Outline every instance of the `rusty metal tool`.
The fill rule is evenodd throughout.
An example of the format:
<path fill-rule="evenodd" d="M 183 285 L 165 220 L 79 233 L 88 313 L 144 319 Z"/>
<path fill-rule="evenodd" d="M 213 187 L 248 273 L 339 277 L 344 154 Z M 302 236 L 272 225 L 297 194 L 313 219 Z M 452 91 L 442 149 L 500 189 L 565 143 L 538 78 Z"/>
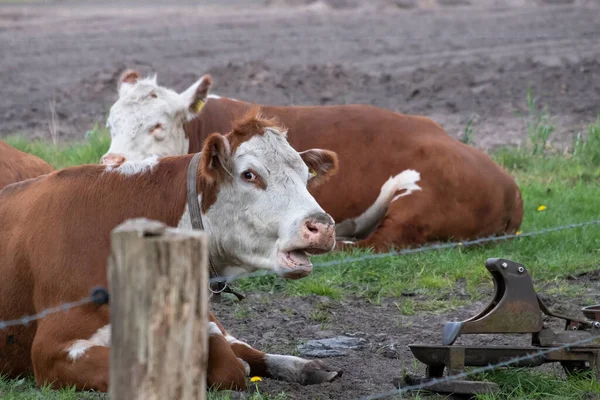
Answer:
<path fill-rule="evenodd" d="M 461 373 L 468 366 L 483 366 L 500 363 L 530 355 L 533 357 L 515 363 L 514 367 L 533 367 L 552 362 L 559 362 L 567 372 L 591 370 L 600 378 L 600 304 L 582 308 L 584 318 L 575 318 L 552 312 L 544 303 L 535 291 L 530 274 L 523 265 L 506 259 L 492 258 L 485 261 L 485 266 L 492 276 L 494 284 L 494 295 L 490 303 L 476 316 L 460 322 L 449 322 L 444 326 L 442 334 L 442 345 L 415 344 L 409 345 L 414 356 L 420 361 L 427 365 L 426 376 L 423 380 L 442 377 L 446 368 L 450 375 Z M 460 336 L 467 334 L 531 334 L 531 346 L 458 346 L 454 344 Z M 487 393 L 498 388 L 492 385 L 479 385 L 474 381 L 459 381 L 446 384 L 437 384 L 427 390 L 459 394 Z M 553 331 L 544 322 L 544 315 L 563 320 L 565 324 L 564 330 Z M 535 355 L 543 348 L 552 348 L 586 339 L 591 339 L 583 345 L 569 347 L 539 355 Z M 397 388 L 408 383 L 395 380 Z"/>

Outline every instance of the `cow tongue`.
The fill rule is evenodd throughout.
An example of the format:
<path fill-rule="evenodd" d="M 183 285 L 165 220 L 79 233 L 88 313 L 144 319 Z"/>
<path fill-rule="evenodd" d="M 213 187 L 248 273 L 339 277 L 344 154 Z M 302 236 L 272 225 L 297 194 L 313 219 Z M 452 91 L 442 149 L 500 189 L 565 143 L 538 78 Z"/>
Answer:
<path fill-rule="evenodd" d="M 310 264 L 310 260 L 307 254 L 304 250 L 294 250 L 287 253 L 289 254 L 289 258 L 295 263 L 301 265 L 306 265 Z"/>

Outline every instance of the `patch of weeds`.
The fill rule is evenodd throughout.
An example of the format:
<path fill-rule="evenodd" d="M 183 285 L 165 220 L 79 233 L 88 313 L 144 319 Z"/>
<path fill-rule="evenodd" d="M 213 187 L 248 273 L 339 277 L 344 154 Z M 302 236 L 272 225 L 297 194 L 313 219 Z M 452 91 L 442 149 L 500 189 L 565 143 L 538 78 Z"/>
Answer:
<path fill-rule="evenodd" d="M 342 290 L 338 287 L 334 286 L 330 284 L 325 280 L 306 279 L 298 282 L 295 289 L 302 295 L 313 295 L 324 296 L 333 299 L 340 299 L 344 296 Z"/>
<path fill-rule="evenodd" d="M 464 129 L 463 134 L 460 139 L 461 142 L 468 145 L 473 146 L 475 146 L 475 137 L 474 132 L 472 127 L 473 123 L 474 117 L 471 117 L 467 123 Z"/>
<path fill-rule="evenodd" d="M 250 310 L 246 307 L 242 305 L 236 304 L 235 307 L 234 311 L 234 315 L 236 319 L 247 319 L 250 315 Z"/>
<path fill-rule="evenodd" d="M 416 310 L 415 303 L 414 299 L 410 298 L 408 298 L 400 302 L 394 302 L 394 304 L 402 314 L 408 316 L 412 316 L 416 314 Z"/>
<path fill-rule="evenodd" d="M 56 145 L 39 140 L 32 141 L 20 136 L 13 136 L 3 139 L 6 143 L 22 151 L 32 154 L 44 160 L 56 168 L 63 168 L 76 165 L 87 164 L 98 164 L 101 156 L 105 154 L 110 145 L 110 135 L 106 129 L 101 128 L 96 125 L 86 136 L 86 140 L 81 142 L 75 142 L 64 145 Z"/>
<path fill-rule="evenodd" d="M 530 87 L 527 90 L 527 105 L 529 113 L 529 119 L 527 127 L 529 141 L 531 146 L 531 151 L 533 155 L 537 155 L 544 154 L 550 137 L 556 128 L 552 122 L 545 108 L 541 111 L 537 111 L 536 99 L 532 95 Z"/>
<path fill-rule="evenodd" d="M 573 146 L 573 157 L 583 162 L 588 165 L 600 165 L 600 117 L 598 117 L 597 121 L 588 127 L 588 134 L 586 139 L 583 138 L 583 134 L 580 132 L 575 136 Z"/>
<path fill-rule="evenodd" d="M 332 316 L 331 310 L 329 305 L 325 303 L 318 303 L 309 314 L 308 318 L 313 321 L 323 324 L 327 323 L 331 320 Z"/>
<path fill-rule="evenodd" d="M 243 398 L 247 400 L 285 400 L 289 398 L 284 392 L 273 395 L 260 393 L 260 382 L 248 382 L 248 392 L 244 397 L 240 397 L 238 393 L 234 394 L 230 391 L 216 391 L 212 390 L 208 392 L 207 400 L 230 400 Z"/>
<path fill-rule="evenodd" d="M 29 377 L 25 378 L 10 380 L 0 377 L 0 399 L 23 400 L 37 400 L 41 399 L 56 400 L 108 400 L 108 395 L 104 393 L 79 391 L 76 391 L 74 387 L 60 390 L 54 390 L 49 386 L 44 386 L 38 389 L 33 378 Z"/>
<path fill-rule="evenodd" d="M 579 399 L 584 400 L 596 398 L 600 392 L 600 382 L 590 373 L 579 374 L 565 378 L 557 373 L 536 371 L 532 369 L 509 368 L 478 375 L 478 379 L 488 380 L 497 383 L 501 389 L 498 394 L 478 395 L 475 399 L 484 400 L 525 399 L 538 400 Z"/>

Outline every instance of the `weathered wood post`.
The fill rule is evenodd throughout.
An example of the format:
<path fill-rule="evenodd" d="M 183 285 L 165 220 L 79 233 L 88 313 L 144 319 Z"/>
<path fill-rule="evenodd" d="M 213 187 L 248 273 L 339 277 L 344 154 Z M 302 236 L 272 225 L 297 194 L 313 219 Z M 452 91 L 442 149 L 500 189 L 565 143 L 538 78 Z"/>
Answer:
<path fill-rule="evenodd" d="M 127 220 L 111 232 L 111 253 L 109 261 L 109 275 L 111 315 L 110 400 L 177 400 L 206 399 L 206 368 L 208 353 L 207 325 L 208 321 L 208 258 L 206 234 L 198 231 L 186 231 L 168 228 L 162 223 L 145 219 Z"/>

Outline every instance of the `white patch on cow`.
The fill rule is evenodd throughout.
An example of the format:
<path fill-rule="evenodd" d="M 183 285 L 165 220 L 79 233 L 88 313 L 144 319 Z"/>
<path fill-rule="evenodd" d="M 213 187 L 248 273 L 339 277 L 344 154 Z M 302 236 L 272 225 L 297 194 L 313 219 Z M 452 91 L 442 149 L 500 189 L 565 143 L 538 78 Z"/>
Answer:
<path fill-rule="evenodd" d="M 192 226 L 190 214 L 187 202 L 186 203 L 183 214 L 178 223 L 177 227 L 178 229 L 182 229 L 193 230 Z M 201 196 L 200 195 L 199 198 L 199 202 L 201 198 Z"/>
<path fill-rule="evenodd" d="M 219 99 L 223 98 L 223 97 L 216 94 L 209 94 L 207 97 L 207 99 Z M 235 101 L 238 102 L 240 101 L 234 98 L 228 97 L 226 98 L 229 100 Z"/>
<path fill-rule="evenodd" d="M 373 204 L 363 213 L 359 216 L 355 218 L 344 220 L 336 226 L 336 235 L 344 237 L 356 237 L 364 239 L 370 235 L 376 228 L 386 214 L 391 203 L 401 197 L 409 195 L 413 192 L 422 189 L 416 184 L 420 179 L 420 174 L 414 170 L 406 170 L 401 173 L 388 179 L 382 186 L 379 195 Z M 395 195 L 398 191 L 406 191 L 400 194 Z"/>
<path fill-rule="evenodd" d="M 265 362 L 268 373 L 273 378 L 290 382 L 302 382 L 302 370 L 305 365 L 311 361 L 294 356 L 271 354 L 265 354 Z"/>
<path fill-rule="evenodd" d="M 208 324 L 208 332 L 209 336 L 218 335 L 222 336 L 222 332 L 219 328 L 217 324 L 214 322 L 210 321 Z"/>
<path fill-rule="evenodd" d="M 226 336 L 225 334 L 225 339 L 231 344 L 239 344 L 252 348 L 251 346 L 244 342 L 239 340 L 232 336 L 228 334 Z"/>
<path fill-rule="evenodd" d="M 245 369 L 246 375 L 246 376 L 250 376 L 251 370 L 249 364 L 244 360 L 238 357 L 237 359 L 243 364 Z"/>
<path fill-rule="evenodd" d="M 396 201 L 398 198 L 410 195 L 413 192 L 422 190 L 420 186 L 416 184 L 420 179 L 420 175 L 417 171 L 413 170 L 406 170 L 387 181 L 383 186 L 381 191 L 388 190 L 391 194 L 402 190 L 406 190 L 405 192 L 397 195 L 392 199 L 390 203 Z"/>
<path fill-rule="evenodd" d="M 149 172 L 158 165 L 159 161 L 157 156 L 153 156 L 137 162 L 133 161 L 128 161 L 118 166 L 108 165 L 106 168 L 106 172 L 115 172 L 119 173 L 123 175 L 135 175 L 144 173 Z"/>
<path fill-rule="evenodd" d="M 66 350 L 68 353 L 68 358 L 74 361 L 82 357 L 86 353 L 89 348 L 96 346 L 101 346 L 106 347 L 110 346 L 110 323 L 101 328 L 92 335 L 89 339 L 85 340 L 77 340 L 68 348 Z"/>

